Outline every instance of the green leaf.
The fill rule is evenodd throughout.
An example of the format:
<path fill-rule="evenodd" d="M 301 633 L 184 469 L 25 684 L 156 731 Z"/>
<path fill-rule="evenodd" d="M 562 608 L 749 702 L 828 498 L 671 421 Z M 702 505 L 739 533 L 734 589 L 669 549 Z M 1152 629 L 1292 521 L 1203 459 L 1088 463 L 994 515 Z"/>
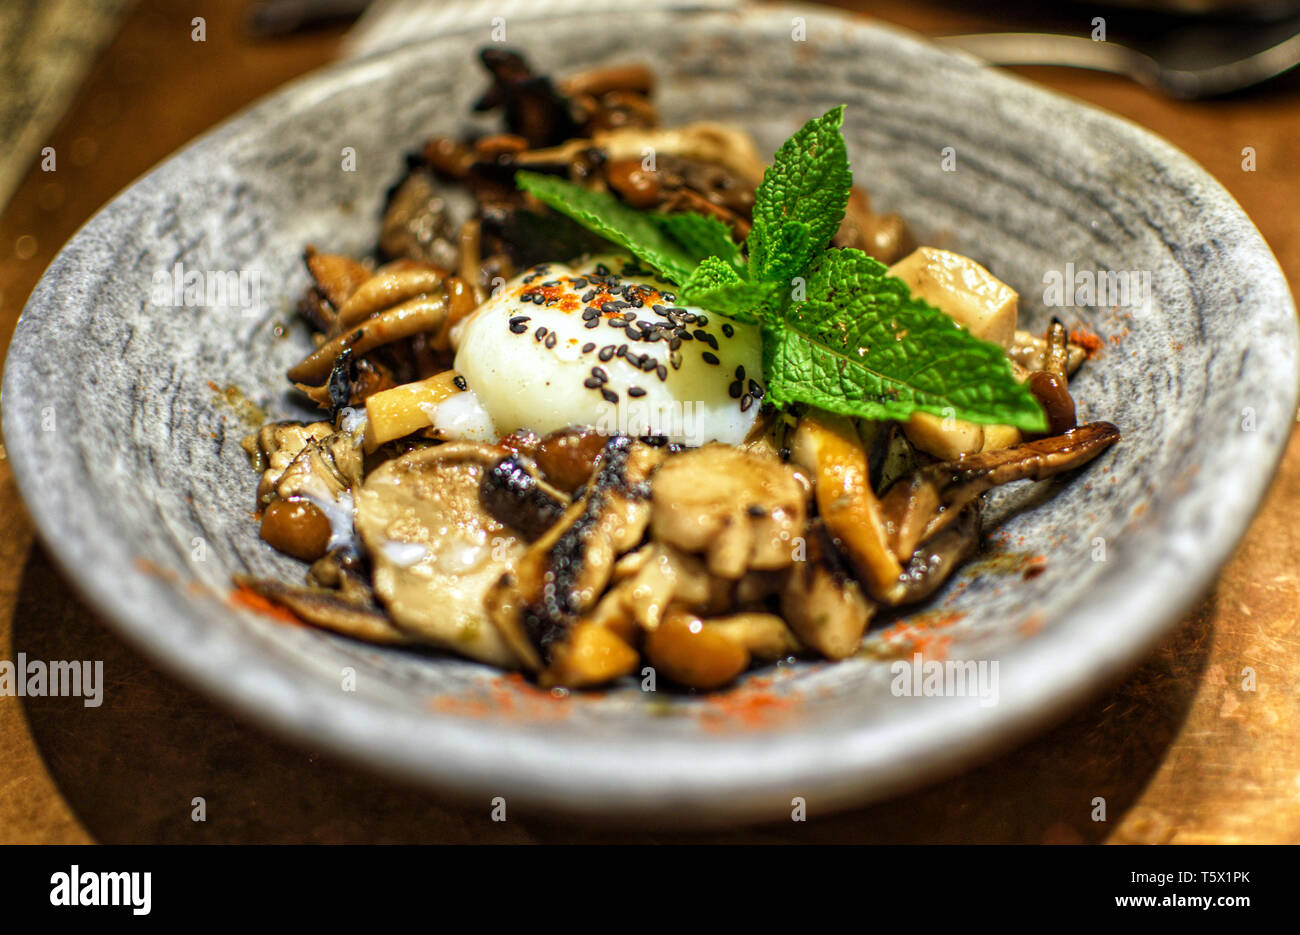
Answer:
<path fill-rule="evenodd" d="M 1033 395 L 1015 380 L 1003 348 L 972 336 L 941 311 L 912 296 L 904 282 L 887 275 L 887 267 L 856 249 L 828 250 L 808 273 L 807 300 L 789 305 L 783 321 L 764 326 L 764 366 L 770 400 L 778 404 L 802 402 L 834 412 L 871 419 L 906 419 L 916 411 L 983 424 L 1009 424 L 1028 431 L 1045 431 L 1046 417 Z"/>
<path fill-rule="evenodd" d="M 755 251 L 749 255 L 749 275 L 751 279 L 793 285 L 793 279 L 803 273 L 821 249 L 821 245 L 814 245 L 808 224 L 800 221 L 787 221 L 782 224 L 777 232 L 771 239 L 761 238 L 754 244 Z"/>
<path fill-rule="evenodd" d="M 742 280 L 738 277 L 728 280 L 700 275 L 712 261 L 722 262 L 712 258 L 704 262 L 680 292 L 679 297 L 683 302 L 735 320 L 748 323 L 765 322 L 780 322 L 783 301 L 789 290 L 780 283 L 759 283 Z"/>
<path fill-rule="evenodd" d="M 721 285 L 742 282 L 743 278 L 731 264 L 717 257 L 706 257 L 680 287 L 680 297 L 687 302 L 689 295 Z"/>
<path fill-rule="evenodd" d="M 788 221 L 807 224 L 810 252 L 804 259 L 809 259 L 829 243 L 843 219 L 852 182 L 845 141 L 840 131 L 844 109 L 842 105 L 807 123 L 780 147 L 756 192 L 752 229 L 748 240 L 752 276 L 756 268 L 752 259 L 757 253 L 760 258 L 757 270 L 769 269 L 795 275 L 773 258 L 783 254 L 775 245 L 782 242 L 789 244 Z"/>
<path fill-rule="evenodd" d="M 732 238 L 730 230 L 720 219 L 690 212 L 667 214 L 650 214 L 649 216 L 660 229 L 676 241 L 699 263 L 710 257 L 720 259 L 736 270 L 742 269 L 742 258 L 740 248 Z"/>
<path fill-rule="evenodd" d="M 674 239 L 663 232 L 647 214 L 626 205 L 607 192 L 591 191 L 557 177 L 519 170 L 514 178 L 518 187 L 607 240 L 627 250 L 677 284 L 684 283 L 697 264 L 696 259 Z"/>

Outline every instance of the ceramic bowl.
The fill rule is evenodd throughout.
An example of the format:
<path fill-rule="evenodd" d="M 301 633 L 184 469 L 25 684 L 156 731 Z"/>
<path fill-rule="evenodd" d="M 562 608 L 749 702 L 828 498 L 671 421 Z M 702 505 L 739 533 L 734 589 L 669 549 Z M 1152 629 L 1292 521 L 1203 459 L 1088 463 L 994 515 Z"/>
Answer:
<path fill-rule="evenodd" d="M 164 162 L 105 207 L 65 247 L 35 290 L 18 325 L 3 378 L 4 432 L 16 476 L 43 539 L 69 579 L 119 632 L 173 673 L 279 734 L 488 805 L 491 798 L 575 815 L 694 824 L 787 815 L 796 796 L 817 813 L 878 797 L 955 769 L 1029 734 L 1135 664 L 1209 586 L 1256 511 L 1294 420 L 1297 390 L 1296 315 L 1282 274 L 1259 233 L 1222 187 L 1181 152 L 1136 126 L 881 25 L 810 8 L 766 6 L 743 13 L 658 10 L 510 22 L 509 40 L 544 71 L 637 60 L 653 65 L 665 123 L 705 118 L 742 124 L 768 153 L 805 120 L 843 101 L 854 173 L 880 210 L 902 211 L 922 241 L 971 254 L 1021 293 L 1021 324 L 1041 329 L 1052 313 L 1101 337 L 1101 348 L 1072 384 L 1082 416 L 1120 425 L 1124 440 L 1076 475 L 1001 490 L 988 511 L 989 550 L 911 618 L 881 622 L 861 656 L 841 663 L 800 662 L 758 672 L 730 691 L 707 697 L 642 691 L 639 684 L 558 698 L 481 665 L 433 654 L 378 648 L 257 614 L 229 601 L 231 573 L 245 571 L 300 581 L 304 568 L 261 543 L 252 514 L 255 479 L 238 442 L 264 418 L 301 416 L 282 374 L 310 345 L 291 308 L 306 285 L 303 246 L 363 255 L 375 242 L 385 189 L 402 174 L 403 155 L 431 135 L 462 130 L 486 79 L 475 62 L 483 25 L 309 76 L 243 112 Z M 987 662 L 983 694 L 905 694 L 894 660 Z M 246 272 L 261 286 L 249 301 L 188 305 L 153 290 L 180 270 Z M 1053 275 L 1131 272 L 1129 296 L 1051 295 Z"/>

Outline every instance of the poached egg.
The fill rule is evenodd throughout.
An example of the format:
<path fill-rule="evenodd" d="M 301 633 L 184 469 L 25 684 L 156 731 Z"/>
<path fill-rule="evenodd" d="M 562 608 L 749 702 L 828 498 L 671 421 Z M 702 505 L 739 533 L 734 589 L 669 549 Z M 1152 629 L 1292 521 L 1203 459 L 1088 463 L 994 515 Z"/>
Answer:
<path fill-rule="evenodd" d="M 603 434 L 655 435 L 692 446 L 714 441 L 740 445 L 756 421 L 764 393 L 760 328 L 677 303 L 673 285 L 627 256 L 601 255 L 570 265 L 550 263 L 533 267 L 500 288 L 454 331 L 455 366 L 473 397 L 458 404 L 477 413 L 480 426 L 485 419 L 498 437 L 521 429 L 543 435 L 573 426 L 594 427 Z"/>

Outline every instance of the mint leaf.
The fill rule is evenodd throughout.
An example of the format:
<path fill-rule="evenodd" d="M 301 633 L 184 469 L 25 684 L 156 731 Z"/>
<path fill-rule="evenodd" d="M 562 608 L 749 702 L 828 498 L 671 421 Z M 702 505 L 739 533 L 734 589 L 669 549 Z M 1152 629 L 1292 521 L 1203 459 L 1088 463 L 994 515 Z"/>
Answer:
<path fill-rule="evenodd" d="M 706 257 L 691 274 L 686 281 L 680 284 L 680 297 L 689 302 L 688 296 L 721 285 L 742 282 L 743 278 L 733 265 L 717 257 Z"/>
<path fill-rule="evenodd" d="M 756 192 L 752 228 L 748 241 L 751 275 L 768 270 L 785 274 L 789 272 L 789 263 L 779 263 L 773 258 L 782 256 L 783 250 L 773 245 L 785 242 L 784 252 L 789 252 L 790 235 L 785 226 L 789 221 L 806 224 L 811 252 L 804 256 L 805 262 L 829 243 L 843 219 L 852 182 L 845 142 L 840 130 L 844 108 L 841 104 L 819 118 L 809 121 L 780 147 Z M 753 260 L 756 253 L 760 258 L 756 266 Z"/>
<path fill-rule="evenodd" d="M 679 296 L 683 302 L 744 323 L 777 322 L 781 320 L 782 301 L 789 289 L 778 283 L 758 283 L 738 279 L 705 281 L 711 277 L 699 275 L 710 261 L 705 261 L 682 289 Z"/>
<path fill-rule="evenodd" d="M 979 339 L 957 326 L 945 313 L 912 296 L 903 282 L 887 275 L 887 267 L 857 249 L 828 250 L 808 272 L 807 299 L 790 305 L 782 321 L 764 326 L 764 366 L 770 400 L 778 404 L 802 402 L 834 412 L 871 419 L 906 419 L 916 411 L 983 424 L 1008 424 L 1030 431 L 1045 431 L 1046 417 L 1033 395 L 1014 380 L 1008 359 L 1000 346 Z"/>
<path fill-rule="evenodd" d="M 739 245 L 733 240 L 728 226 L 716 217 L 710 217 L 691 212 L 667 214 L 649 214 L 650 218 L 658 227 L 681 245 L 698 263 L 710 258 L 718 258 L 737 270 L 742 269 L 742 258 Z"/>
<path fill-rule="evenodd" d="M 808 224 L 798 221 L 783 222 L 769 242 L 765 236 L 752 243 L 748 266 L 750 279 L 784 283 L 788 284 L 805 270 L 824 245 L 814 244 Z"/>
<path fill-rule="evenodd" d="M 675 240 L 663 232 L 648 215 L 626 205 L 607 192 L 591 191 L 557 177 L 519 170 L 515 176 L 517 186 L 610 242 L 627 250 L 677 284 L 684 283 L 697 264 L 697 260 Z"/>

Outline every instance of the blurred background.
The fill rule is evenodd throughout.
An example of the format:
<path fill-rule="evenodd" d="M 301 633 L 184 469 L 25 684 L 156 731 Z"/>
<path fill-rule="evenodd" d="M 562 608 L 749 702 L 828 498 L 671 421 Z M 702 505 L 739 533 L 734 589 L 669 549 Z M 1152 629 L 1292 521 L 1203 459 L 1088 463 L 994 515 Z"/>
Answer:
<path fill-rule="evenodd" d="M 1300 446 L 1294 436 L 1268 501 L 1216 587 L 1145 666 L 1047 734 L 974 770 L 889 802 L 808 822 L 704 834 L 583 828 L 529 815 L 493 824 L 482 806 L 451 802 L 269 739 L 160 673 L 112 634 L 72 595 L 37 542 L 0 447 L 0 658 L 103 659 L 109 684 L 101 710 L 52 699 L 0 698 L 0 842 L 362 842 L 623 841 L 1026 842 L 1300 842 L 1300 730 L 1294 698 L 1267 695 L 1242 706 L 1234 687 L 1243 665 L 1295 672 L 1300 661 L 1300 535 L 1287 518 L 1300 488 Z M 6 0 L 0 6 L 0 333 L 3 352 L 29 293 L 61 245 L 107 200 L 168 154 L 257 98 L 312 69 L 419 40 L 476 16 L 487 34 L 491 17 L 620 7 L 618 0 L 431 2 L 413 0 Z M 832 5 L 924 34 L 1142 124 L 1191 154 L 1237 198 L 1271 244 L 1294 290 L 1300 281 L 1300 158 L 1300 3 L 1235 0 L 1057 3 L 840 0 Z M 191 797 L 207 797 L 209 821 L 188 821 Z M 1088 820 L 1093 796 L 1107 797 L 1108 821 Z M 743 7 L 727 0 L 696 0 L 691 6 Z"/>

